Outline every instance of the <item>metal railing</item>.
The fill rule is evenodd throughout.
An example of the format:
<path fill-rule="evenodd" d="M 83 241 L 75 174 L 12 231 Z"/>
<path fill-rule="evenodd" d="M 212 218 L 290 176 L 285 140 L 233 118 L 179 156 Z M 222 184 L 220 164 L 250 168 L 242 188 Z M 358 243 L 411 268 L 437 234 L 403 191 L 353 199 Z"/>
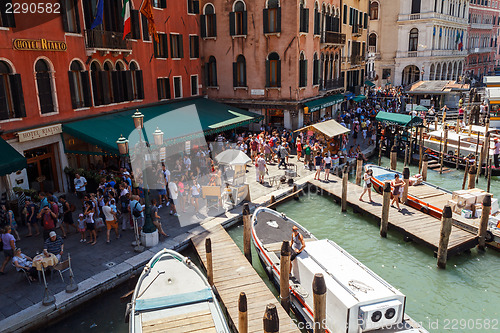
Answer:
<path fill-rule="evenodd" d="M 365 57 L 361 55 L 352 55 L 350 58 L 350 63 L 356 65 L 360 64 L 365 61 Z"/>
<path fill-rule="evenodd" d="M 433 12 L 427 12 L 429 13 L 402 14 L 398 16 L 398 21 L 407 21 L 421 19 L 437 19 L 454 22 L 466 25 L 468 24 L 468 18 L 457 17 L 455 16 Z"/>
<path fill-rule="evenodd" d="M 119 50 L 131 50 L 131 42 L 127 39 L 123 40 L 123 33 L 109 31 L 97 30 L 93 29 L 91 30 L 85 30 L 86 48 L 100 49 Z"/>
<path fill-rule="evenodd" d="M 345 45 L 346 41 L 346 35 L 342 33 L 335 32 L 329 31 L 324 31 L 321 39 L 321 43 L 328 44 L 330 44 Z"/>
<path fill-rule="evenodd" d="M 344 81 L 340 78 L 336 78 L 338 79 L 326 80 L 320 80 L 320 90 L 329 90 L 340 89 L 344 88 Z"/>

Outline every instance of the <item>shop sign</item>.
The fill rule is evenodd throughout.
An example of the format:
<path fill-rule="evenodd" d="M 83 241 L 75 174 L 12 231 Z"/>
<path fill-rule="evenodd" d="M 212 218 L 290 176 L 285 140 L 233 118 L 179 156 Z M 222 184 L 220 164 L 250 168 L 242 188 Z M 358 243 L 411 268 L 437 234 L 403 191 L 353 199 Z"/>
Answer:
<path fill-rule="evenodd" d="M 54 125 L 27 131 L 19 132 L 18 133 L 19 142 L 22 142 L 29 141 L 46 137 L 59 134 L 62 133 L 62 126 L 61 124 L 57 124 L 55 125 Z"/>
<path fill-rule="evenodd" d="M 251 89 L 251 95 L 258 96 L 264 96 L 265 94 L 265 90 L 263 89 Z"/>
<path fill-rule="evenodd" d="M 63 41 L 49 41 L 45 39 L 33 40 L 35 39 L 13 39 L 13 47 L 15 50 L 36 51 L 67 51 L 67 44 Z"/>

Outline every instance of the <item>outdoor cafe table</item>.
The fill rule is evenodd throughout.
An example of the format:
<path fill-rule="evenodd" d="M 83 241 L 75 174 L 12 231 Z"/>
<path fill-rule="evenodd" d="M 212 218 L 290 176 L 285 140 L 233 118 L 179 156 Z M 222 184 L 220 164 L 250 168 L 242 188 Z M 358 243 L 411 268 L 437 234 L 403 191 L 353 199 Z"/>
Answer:
<path fill-rule="evenodd" d="M 45 268 L 49 267 L 50 266 L 54 266 L 58 263 L 58 259 L 55 255 L 51 253 L 50 252 L 48 256 L 46 256 L 43 253 L 39 254 L 33 258 L 33 266 L 37 269 L 39 276 L 39 282 L 40 280 L 40 270 L 42 273 L 45 286 L 47 286 L 46 282 L 45 273 Z"/>

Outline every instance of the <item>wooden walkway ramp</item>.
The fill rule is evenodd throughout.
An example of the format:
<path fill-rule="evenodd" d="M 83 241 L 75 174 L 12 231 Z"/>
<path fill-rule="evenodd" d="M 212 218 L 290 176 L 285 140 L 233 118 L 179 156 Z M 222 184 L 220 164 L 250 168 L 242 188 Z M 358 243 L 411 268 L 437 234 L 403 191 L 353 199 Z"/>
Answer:
<path fill-rule="evenodd" d="M 263 332 L 263 317 L 267 304 L 271 303 L 275 304 L 278 312 L 280 327 L 279 333 L 290 332 L 300 332 L 289 316 L 263 281 L 222 226 L 219 225 L 199 235 L 192 238 L 192 242 L 204 265 L 206 265 L 205 238 L 211 238 L 214 282 L 215 287 L 221 299 L 223 304 L 226 308 L 234 327 L 237 329 L 238 325 L 238 301 L 240 292 L 245 292 L 248 306 L 247 310 L 248 316 L 248 332 Z"/>
<path fill-rule="evenodd" d="M 406 236 L 417 243 L 426 245 L 436 252 L 439 244 L 441 221 L 429 215 L 423 213 L 411 207 L 405 205 L 401 205 L 402 211 L 398 212 L 395 208 L 389 208 L 389 226 L 401 232 Z M 375 202 L 369 203 L 368 194 L 365 194 L 363 202 L 359 201 L 359 197 L 363 190 L 361 186 L 348 182 L 347 204 L 355 210 L 380 220 L 382 212 L 382 195 L 372 191 L 372 198 Z M 448 257 L 472 248 L 477 245 L 477 237 L 469 232 L 453 226 L 448 245 Z M 342 179 L 330 174 L 330 183 L 311 179 L 310 183 L 331 194 L 336 200 L 340 202 L 342 190 Z"/>

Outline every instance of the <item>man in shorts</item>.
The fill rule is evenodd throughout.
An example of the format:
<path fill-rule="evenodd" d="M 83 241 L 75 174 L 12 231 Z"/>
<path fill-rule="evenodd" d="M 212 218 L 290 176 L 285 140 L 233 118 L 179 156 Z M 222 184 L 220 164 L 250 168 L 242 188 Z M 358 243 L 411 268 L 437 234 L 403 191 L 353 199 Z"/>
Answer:
<path fill-rule="evenodd" d="M 76 172 L 74 182 L 75 189 L 75 193 L 76 193 L 78 198 L 82 203 L 83 206 L 83 200 L 86 194 L 86 190 L 87 180 Z"/>
<path fill-rule="evenodd" d="M 118 228 L 118 224 L 116 214 L 113 210 L 111 206 L 110 207 L 109 199 L 106 199 L 105 204 L 102 208 L 102 210 L 104 214 L 106 222 L 107 234 L 107 239 L 106 244 L 110 244 L 110 234 L 111 228 L 115 230 L 116 239 L 120 239 L 120 236 Z"/>
<path fill-rule="evenodd" d="M 257 165 L 257 173 L 259 177 L 259 180 L 258 180 L 262 185 L 264 182 L 264 177 L 268 169 L 267 168 L 266 162 L 264 158 L 262 153 L 260 153 L 256 163 Z"/>

